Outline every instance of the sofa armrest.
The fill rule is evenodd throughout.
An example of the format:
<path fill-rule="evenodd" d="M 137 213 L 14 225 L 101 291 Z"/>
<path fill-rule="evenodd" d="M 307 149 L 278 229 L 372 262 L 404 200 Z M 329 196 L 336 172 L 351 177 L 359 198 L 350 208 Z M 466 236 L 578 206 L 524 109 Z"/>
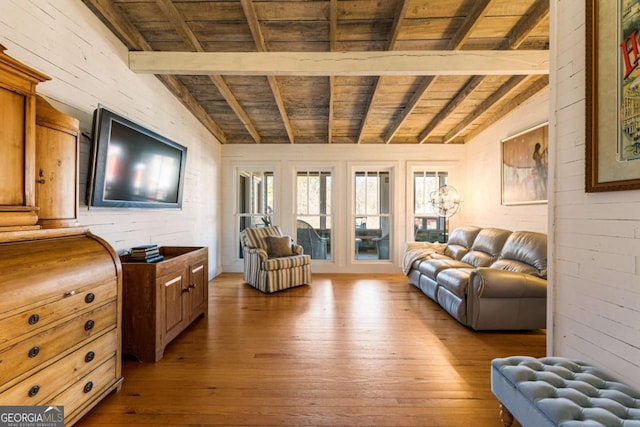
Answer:
<path fill-rule="evenodd" d="M 476 269 L 471 273 L 470 280 L 471 291 L 479 298 L 546 298 L 547 280 L 528 274 L 484 267 Z"/>
<path fill-rule="evenodd" d="M 303 255 L 304 251 L 303 247 L 300 245 L 294 243 L 292 246 L 292 250 L 295 255 Z"/>

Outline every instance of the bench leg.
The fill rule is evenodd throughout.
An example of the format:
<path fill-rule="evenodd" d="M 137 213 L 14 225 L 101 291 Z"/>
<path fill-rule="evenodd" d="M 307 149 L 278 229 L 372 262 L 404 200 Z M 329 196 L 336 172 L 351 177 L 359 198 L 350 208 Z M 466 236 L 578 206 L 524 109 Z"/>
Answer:
<path fill-rule="evenodd" d="M 514 417 L 502 403 L 500 403 L 500 418 L 502 422 L 504 427 L 511 427 L 514 421 Z"/>

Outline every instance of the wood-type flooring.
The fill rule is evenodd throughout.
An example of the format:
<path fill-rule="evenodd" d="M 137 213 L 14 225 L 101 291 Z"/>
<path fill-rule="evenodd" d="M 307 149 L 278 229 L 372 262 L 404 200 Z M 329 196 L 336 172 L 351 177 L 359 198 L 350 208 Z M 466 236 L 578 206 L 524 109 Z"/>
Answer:
<path fill-rule="evenodd" d="M 157 363 L 142 363 L 126 358 L 123 364 L 124 383 L 120 391 L 110 395 L 81 420 L 76 426 L 421 426 L 500 427 L 498 402 L 490 390 L 490 362 L 493 358 L 514 355 L 545 356 L 545 331 L 511 332 L 476 332 L 460 324 L 400 275 L 351 275 L 315 274 L 312 284 L 269 295 L 265 295 L 243 283 L 240 274 L 224 274 L 210 281 L 209 316 L 196 321 L 167 347 L 162 360 Z"/>

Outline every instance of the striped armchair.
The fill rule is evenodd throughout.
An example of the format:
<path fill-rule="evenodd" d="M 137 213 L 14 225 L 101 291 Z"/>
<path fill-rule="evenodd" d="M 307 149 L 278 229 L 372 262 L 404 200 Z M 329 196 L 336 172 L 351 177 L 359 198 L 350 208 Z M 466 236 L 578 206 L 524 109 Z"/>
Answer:
<path fill-rule="evenodd" d="M 305 284 L 311 283 L 311 259 L 309 255 L 304 255 L 302 247 L 290 241 L 288 245 L 291 255 L 279 253 L 274 243 L 281 242 L 287 239 L 277 239 L 285 237 L 279 226 L 256 228 L 246 228 L 241 233 L 241 241 L 243 249 L 244 263 L 243 279 L 250 285 L 265 293 L 269 293 Z"/>

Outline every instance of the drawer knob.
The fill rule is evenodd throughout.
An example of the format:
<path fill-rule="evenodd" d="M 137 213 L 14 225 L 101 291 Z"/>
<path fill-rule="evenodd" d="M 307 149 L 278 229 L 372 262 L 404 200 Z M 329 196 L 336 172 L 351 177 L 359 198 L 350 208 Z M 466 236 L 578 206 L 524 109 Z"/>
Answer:
<path fill-rule="evenodd" d="M 85 362 L 88 363 L 94 360 L 95 356 L 95 352 L 91 351 L 90 351 L 86 354 L 85 358 Z"/>
<path fill-rule="evenodd" d="M 87 304 L 92 303 L 95 299 L 95 294 L 93 293 L 88 293 L 85 298 L 85 301 Z"/>
<path fill-rule="evenodd" d="M 40 389 L 41 388 L 37 385 L 35 385 L 29 390 L 28 395 L 29 397 L 33 397 L 37 395 Z"/>
<path fill-rule="evenodd" d="M 37 356 L 38 355 L 40 350 L 38 346 L 35 346 L 29 350 L 28 355 L 29 358 L 33 358 Z"/>
<path fill-rule="evenodd" d="M 84 393 L 88 393 L 92 390 L 93 386 L 93 382 L 91 381 L 90 381 L 86 383 L 83 390 L 84 390 Z"/>
<path fill-rule="evenodd" d="M 95 326 L 95 322 L 93 320 L 89 320 L 85 323 L 84 327 L 85 331 L 90 331 Z"/>
<path fill-rule="evenodd" d="M 29 317 L 28 322 L 30 325 L 34 325 L 38 322 L 40 318 L 38 314 L 33 314 Z"/>

